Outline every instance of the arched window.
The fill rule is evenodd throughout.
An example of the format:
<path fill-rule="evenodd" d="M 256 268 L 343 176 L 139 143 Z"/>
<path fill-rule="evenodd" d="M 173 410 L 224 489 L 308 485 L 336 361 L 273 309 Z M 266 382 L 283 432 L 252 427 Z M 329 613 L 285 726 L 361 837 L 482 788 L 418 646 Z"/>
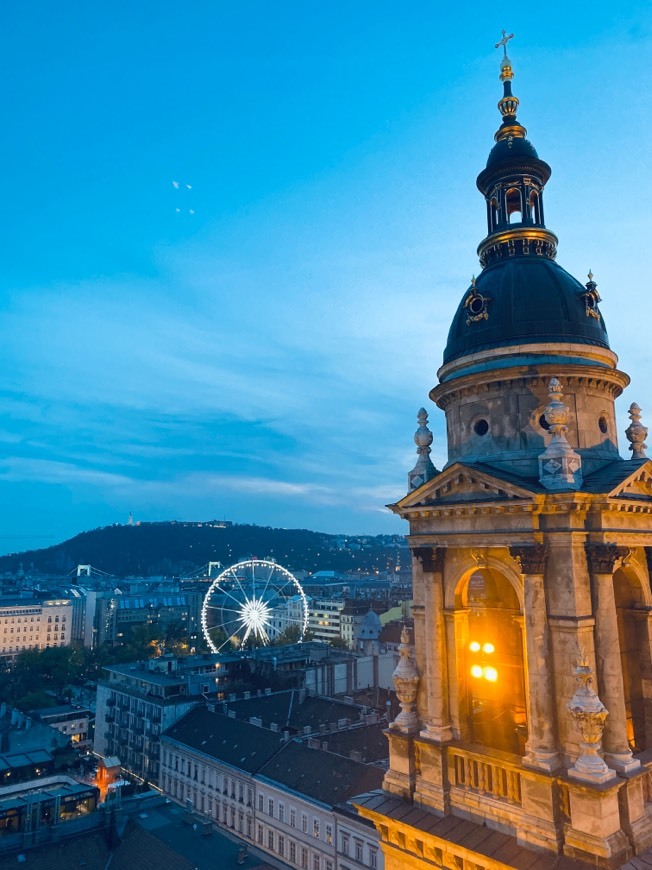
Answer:
<path fill-rule="evenodd" d="M 614 573 L 614 592 L 617 617 L 627 725 L 627 736 L 630 747 L 635 754 L 648 748 L 648 735 L 652 729 L 652 717 L 649 709 L 651 700 L 644 673 L 650 668 L 649 641 L 645 623 L 639 616 L 641 606 L 644 602 L 640 589 L 633 577 L 629 576 L 622 568 Z"/>
<path fill-rule="evenodd" d="M 463 658 L 460 669 L 466 687 L 460 696 L 463 700 L 459 712 L 461 730 L 470 742 L 507 752 L 523 754 L 527 735 L 525 696 L 525 674 L 522 637 L 517 618 L 521 612 L 517 594 L 508 579 L 496 570 L 480 569 L 471 574 L 455 605 L 465 611 L 466 621 L 460 637 L 465 639 L 458 649 Z"/>
<path fill-rule="evenodd" d="M 530 217 L 532 221 L 538 224 L 541 223 L 539 195 L 534 191 L 532 191 L 529 198 L 529 207 Z"/>
<path fill-rule="evenodd" d="M 509 224 L 521 223 L 523 219 L 523 212 L 521 192 L 518 188 L 510 188 L 506 193 L 506 202 L 507 216 Z"/>

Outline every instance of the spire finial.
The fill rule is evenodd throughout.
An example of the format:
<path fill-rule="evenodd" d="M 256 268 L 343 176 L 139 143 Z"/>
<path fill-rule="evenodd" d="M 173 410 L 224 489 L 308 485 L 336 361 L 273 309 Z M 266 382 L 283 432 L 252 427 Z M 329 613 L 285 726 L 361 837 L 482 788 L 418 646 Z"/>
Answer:
<path fill-rule="evenodd" d="M 495 44 L 495 48 L 497 49 L 502 46 L 504 50 L 504 57 L 507 58 L 506 46 L 508 41 L 514 38 L 514 33 L 512 33 L 509 36 L 504 28 L 502 31 L 502 38 L 499 42 Z"/>
<path fill-rule="evenodd" d="M 635 460 L 645 459 L 647 446 L 644 442 L 648 433 L 648 429 L 641 422 L 641 416 L 642 410 L 637 403 L 632 403 L 629 409 L 629 415 L 631 422 L 625 433 L 627 438 L 630 442 L 630 449 L 632 452 L 632 459 Z"/>
<path fill-rule="evenodd" d="M 417 419 L 419 426 L 414 436 L 414 441 L 417 447 L 418 460 L 413 470 L 409 472 L 408 479 L 409 492 L 417 488 L 437 474 L 437 471 L 430 458 L 431 446 L 434 437 L 428 427 L 428 415 L 426 410 L 422 407 L 418 412 Z"/>

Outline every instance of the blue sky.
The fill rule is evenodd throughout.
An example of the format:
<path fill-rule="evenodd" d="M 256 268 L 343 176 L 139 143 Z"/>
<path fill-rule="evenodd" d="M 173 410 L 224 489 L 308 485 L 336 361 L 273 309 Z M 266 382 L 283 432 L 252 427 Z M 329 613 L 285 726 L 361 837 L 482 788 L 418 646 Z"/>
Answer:
<path fill-rule="evenodd" d="M 649 341 L 650 296 L 647 257 L 651 242 L 652 7 L 631 2 L 624 13 L 600 3 L 517 5 L 360 2 L 165 2 L 20 2 L 5 2 L 0 19 L 1 154 L 3 167 L 0 417 L 1 552 L 44 546 L 89 527 L 135 519 L 212 518 L 349 533 L 401 532 L 404 528 L 383 506 L 404 494 L 418 407 L 430 407 L 437 466 L 445 461 L 444 416 L 428 402 L 453 312 L 478 265 L 474 249 L 486 233 L 484 204 L 474 185 L 499 122 L 498 39 L 503 26 L 517 34 L 510 46 L 521 119 L 553 175 L 546 192 L 546 224 L 560 236 L 559 263 L 581 279 L 593 268 L 611 341 L 633 383 L 619 404 L 621 432 L 631 400 L 652 412 Z"/>

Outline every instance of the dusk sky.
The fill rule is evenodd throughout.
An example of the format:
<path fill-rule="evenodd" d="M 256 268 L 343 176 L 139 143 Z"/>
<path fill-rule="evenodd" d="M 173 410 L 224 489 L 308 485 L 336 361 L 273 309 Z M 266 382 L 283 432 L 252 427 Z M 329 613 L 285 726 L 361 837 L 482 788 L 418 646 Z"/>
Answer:
<path fill-rule="evenodd" d="M 444 417 L 429 401 L 453 312 L 479 265 L 474 251 L 486 233 L 485 206 L 475 186 L 499 124 L 499 40 L 503 27 L 516 34 L 509 47 L 521 123 L 553 174 L 546 190 L 546 225 L 560 237 L 558 262 L 583 282 L 593 269 L 612 346 L 633 383 L 618 403 L 621 454 L 627 457 L 627 406 L 636 400 L 652 429 L 650 249 L 652 245 L 652 6 L 647 2 L 526 4 L 280 0 L 55 2 L 7 1 L 0 17 L 0 92 L 2 96 L 2 279 L 0 395 L 1 553 L 48 545 L 98 525 L 137 520 L 216 518 L 342 533 L 399 533 L 406 530 L 383 506 L 403 496 L 415 455 L 416 412 L 425 404 L 435 437 L 432 458 L 439 469 L 446 460 Z"/>

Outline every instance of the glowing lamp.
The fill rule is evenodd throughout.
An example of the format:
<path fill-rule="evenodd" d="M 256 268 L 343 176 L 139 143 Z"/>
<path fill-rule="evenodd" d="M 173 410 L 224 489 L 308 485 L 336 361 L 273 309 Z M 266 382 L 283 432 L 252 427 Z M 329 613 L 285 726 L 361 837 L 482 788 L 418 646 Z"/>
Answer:
<path fill-rule="evenodd" d="M 481 644 L 475 641 L 470 643 L 469 648 L 471 652 L 479 652 L 481 648 Z"/>
<path fill-rule="evenodd" d="M 483 668 L 479 665 L 473 665 L 471 668 L 471 675 L 475 678 L 482 678 L 483 674 Z"/>
<path fill-rule="evenodd" d="M 482 648 L 482 651 L 487 654 L 492 654 L 495 650 L 495 648 L 493 644 L 489 643 L 485 643 Z"/>
<path fill-rule="evenodd" d="M 491 682 L 496 682 L 498 677 L 498 673 L 496 669 L 488 666 L 489 667 L 485 667 L 483 672 L 485 679 Z"/>

